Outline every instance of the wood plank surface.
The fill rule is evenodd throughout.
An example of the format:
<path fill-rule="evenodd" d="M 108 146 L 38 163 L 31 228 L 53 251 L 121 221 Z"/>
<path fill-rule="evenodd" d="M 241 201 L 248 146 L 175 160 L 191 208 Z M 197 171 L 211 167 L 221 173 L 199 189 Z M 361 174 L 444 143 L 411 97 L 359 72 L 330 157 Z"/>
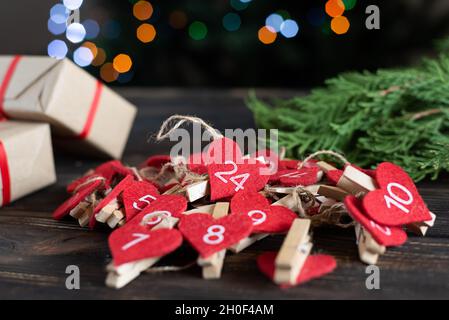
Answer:
<path fill-rule="evenodd" d="M 416 299 L 449 298 L 449 178 L 446 174 L 436 182 L 426 181 L 419 184 L 420 190 L 429 207 L 437 216 L 436 224 L 425 239 L 412 235 L 404 247 L 390 249 L 379 259 L 381 290 L 367 290 L 365 284 L 365 267 L 358 259 L 353 230 L 343 230 L 331 228 L 319 228 L 314 231 L 314 253 L 326 253 L 337 257 L 338 269 L 328 276 L 289 290 L 281 290 L 258 271 L 256 263 L 257 256 L 265 251 L 278 250 L 282 242 L 282 237 L 276 236 L 264 239 L 237 255 L 227 254 L 221 280 L 205 281 L 201 276 L 201 268 L 196 266 L 179 272 L 151 274 L 144 274 L 121 290 L 108 289 L 104 284 L 106 273 L 104 269 L 111 258 L 107 246 L 107 237 L 109 232 L 106 228 L 93 231 L 80 228 L 74 220 L 53 221 L 50 214 L 67 196 L 64 190 L 65 184 L 101 162 L 95 160 L 57 153 L 56 158 L 58 181 L 55 185 L 24 198 L 0 210 L 0 299 L 163 299 L 343 299 L 347 298 L 364 299 Z M 210 122 L 219 129 L 232 128 L 250 128 L 254 126 L 251 114 L 243 105 L 248 90 L 124 89 L 118 92 L 140 107 L 138 117 L 135 124 L 123 159 L 126 164 L 137 165 L 149 155 L 168 152 L 170 143 L 147 143 L 148 137 L 155 133 L 163 120 L 173 114 L 189 114 L 198 116 Z M 67 290 L 65 286 L 65 270 L 68 265 L 79 265 L 81 276 L 81 290 Z M 187 247 L 181 256 L 163 260 L 162 264 L 187 264 L 195 259 L 195 254 Z M 268 98 L 290 97 L 298 92 L 260 89 L 258 95 Z"/>

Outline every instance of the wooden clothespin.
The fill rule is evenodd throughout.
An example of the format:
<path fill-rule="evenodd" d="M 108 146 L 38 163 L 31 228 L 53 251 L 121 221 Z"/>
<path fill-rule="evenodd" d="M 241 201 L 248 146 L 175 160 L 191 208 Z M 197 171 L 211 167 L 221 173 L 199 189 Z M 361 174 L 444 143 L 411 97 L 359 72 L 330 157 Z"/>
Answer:
<path fill-rule="evenodd" d="M 436 219 L 436 215 L 434 213 L 430 212 L 432 219 L 428 221 L 426 221 L 419 223 L 410 224 L 406 226 L 407 230 L 408 230 L 416 234 L 421 236 L 425 236 L 429 228 L 433 227 Z"/>
<path fill-rule="evenodd" d="M 226 249 L 225 249 L 213 254 L 207 258 L 203 258 L 199 257 L 197 261 L 199 265 L 203 267 L 203 271 L 202 271 L 204 279 L 220 279 L 224 260 L 226 253 Z M 229 202 L 216 202 L 212 215 L 216 219 L 222 218 L 227 215 L 229 210 Z"/>
<path fill-rule="evenodd" d="M 214 210 L 215 206 L 215 204 L 208 204 L 210 205 L 205 205 L 197 207 L 198 208 L 193 209 L 183 212 L 184 215 L 188 215 L 196 213 L 199 213 L 212 214 Z"/>
<path fill-rule="evenodd" d="M 354 195 L 367 193 L 367 192 L 375 190 L 377 188 L 375 180 L 368 175 L 363 172 L 352 166 L 348 165 L 343 172 L 343 174 L 336 186 Z"/>
<path fill-rule="evenodd" d="M 202 198 L 210 194 L 210 189 L 209 180 L 204 180 L 206 181 L 202 181 L 196 182 L 186 186 L 184 189 L 185 191 L 185 195 L 188 200 L 188 202 L 193 202 Z"/>
<path fill-rule="evenodd" d="M 83 227 L 87 226 L 89 223 L 90 219 L 93 214 L 94 209 L 98 202 L 95 193 L 92 193 L 85 202 L 88 204 L 86 209 L 83 212 L 81 208 L 85 206 L 80 204 L 84 202 L 82 202 L 78 205 L 82 206 L 78 209 L 77 213 L 73 212 L 73 214 L 78 216 L 78 221 L 80 226 Z M 77 208 L 75 207 L 74 211 Z"/>
<path fill-rule="evenodd" d="M 329 198 L 334 199 L 338 201 L 342 201 L 349 193 L 343 189 L 338 187 L 330 186 L 326 185 L 322 185 L 318 188 L 317 193 L 321 196 L 323 196 Z"/>
<path fill-rule="evenodd" d="M 102 223 L 106 223 L 109 218 L 113 215 L 114 211 L 119 210 L 120 206 L 117 198 L 115 198 L 112 200 L 106 205 L 95 215 L 95 219 L 99 222 Z"/>
<path fill-rule="evenodd" d="M 148 269 L 158 262 L 162 257 L 156 257 L 154 258 L 144 259 L 124 264 L 117 267 L 114 266 L 113 262 L 107 265 L 106 269 L 108 273 L 106 280 L 106 285 L 114 288 L 118 289 L 123 287 L 139 276 L 142 272 Z M 153 227 L 152 230 L 167 228 L 171 229 L 178 223 L 179 219 L 172 217 L 165 217 L 161 222 Z"/>
<path fill-rule="evenodd" d="M 379 244 L 374 240 L 370 233 L 365 230 L 359 223 L 356 223 L 355 229 L 357 242 L 358 246 L 359 256 L 361 261 L 369 265 L 373 265 L 377 264 L 378 259 L 380 255 L 383 255 L 386 251 L 386 247 Z"/>
<path fill-rule="evenodd" d="M 266 234 L 260 233 L 262 234 L 256 234 L 241 240 L 236 244 L 227 249 L 234 253 L 239 253 L 253 244 L 269 236 L 271 234 Z"/>
<path fill-rule="evenodd" d="M 295 219 L 287 235 L 275 260 L 275 266 L 274 281 L 278 284 L 294 284 L 313 246 L 310 240 L 309 231 L 311 223 L 309 219 Z"/>

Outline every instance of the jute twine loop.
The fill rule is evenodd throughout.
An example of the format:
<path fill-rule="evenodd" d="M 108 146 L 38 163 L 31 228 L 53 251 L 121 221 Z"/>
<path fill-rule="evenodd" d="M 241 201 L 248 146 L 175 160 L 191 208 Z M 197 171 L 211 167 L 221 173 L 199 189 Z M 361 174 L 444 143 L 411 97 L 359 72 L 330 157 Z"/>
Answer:
<path fill-rule="evenodd" d="M 96 176 L 94 177 L 93 177 L 80 184 L 74 189 L 73 194 L 76 194 L 79 190 L 88 185 L 96 181 L 104 181 L 107 179 L 105 178 L 100 176 Z"/>
<path fill-rule="evenodd" d="M 338 159 L 345 164 L 349 164 L 350 162 L 342 155 L 336 152 L 329 150 L 321 150 L 314 153 L 313 153 L 304 159 L 303 161 L 298 164 L 298 169 L 302 169 L 304 167 L 306 163 L 320 155 L 329 155 L 334 157 Z"/>
<path fill-rule="evenodd" d="M 220 138 L 224 137 L 219 132 L 200 118 L 191 116 L 177 115 L 173 115 L 164 121 L 160 128 L 160 129 L 156 136 L 156 140 L 159 141 L 163 140 L 169 137 L 172 132 L 173 132 L 186 122 L 196 123 L 201 125 L 214 139 Z"/>
<path fill-rule="evenodd" d="M 320 225 L 325 224 L 330 225 L 334 225 L 338 227 L 345 228 L 353 227 L 356 223 L 351 219 L 352 221 L 347 223 L 343 223 L 342 218 L 344 217 L 348 217 L 348 213 L 346 208 L 343 203 L 337 203 L 327 208 L 320 213 L 312 216 L 311 219 L 314 225 Z"/>

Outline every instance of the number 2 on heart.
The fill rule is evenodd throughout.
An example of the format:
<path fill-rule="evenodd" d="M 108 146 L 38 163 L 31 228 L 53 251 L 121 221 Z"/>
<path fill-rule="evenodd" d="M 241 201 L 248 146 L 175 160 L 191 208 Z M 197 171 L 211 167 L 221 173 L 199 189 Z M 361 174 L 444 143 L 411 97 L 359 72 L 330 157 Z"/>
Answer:
<path fill-rule="evenodd" d="M 409 209 L 404 206 L 413 203 L 413 196 L 409 190 L 405 187 L 402 185 L 398 183 L 390 183 L 387 185 L 387 189 L 388 195 L 383 196 L 389 209 L 393 205 L 398 208 L 402 211 L 409 214 L 410 210 Z M 393 192 L 393 187 L 397 188 L 404 192 L 407 196 L 407 199 L 403 199 Z"/>
<path fill-rule="evenodd" d="M 216 172 L 215 175 L 216 177 L 226 184 L 230 181 L 236 185 L 235 191 L 243 190 L 245 186 L 243 186 L 250 176 L 250 174 L 248 173 L 241 174 L 236 176 L 232 176 L 232 175 L 236 173 L 238 170 L 236 163 L 230 160 L 224 162 L 224 164 L 229 164 L 234 165 L 232 169 L 228 171 Z M 226 179 L 222 176 L 231 176 L 233 177 L 229 178 L 229 180 Z M 241 179 L 240 182 L 237 182 L 238 179 Z"/>
<path fill-rule="evenodd" d="M 125 251 L 136 245 L 141 242 L 146 240 L 151 236 L 147 234 L 137 233 L 133 233 L 132 235 L 135 239 L 122 246 L 122 250 Z"/>

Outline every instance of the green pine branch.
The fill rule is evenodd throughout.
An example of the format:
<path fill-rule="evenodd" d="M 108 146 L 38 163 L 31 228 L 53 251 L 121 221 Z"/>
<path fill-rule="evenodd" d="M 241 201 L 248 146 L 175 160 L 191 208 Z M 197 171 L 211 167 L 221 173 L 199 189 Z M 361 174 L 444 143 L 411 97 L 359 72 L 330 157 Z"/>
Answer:
<path fill-rule="evenodd" d="M 449 54 L 443 53 L 436 59 L 425 59 L 420 66 L 406 69 L 390 70 L 380 70 L 376 72 L 346 73 L 326 81 L 325 87 L 312 90 L 309 95 L 276 102 L 274 106 L 258 99 L 254 93 L 250 93 L 247 103 L 254 115 L 255 121 L 260 128 L 279 129 L 279 144 L 286 147 L 288 156 L 302 158 L 317 150 L 328 149 L 344 153 L 353 163 L 372 168 L 382 161 L 391 161 L 403 167 L 416 181 L 428 177 L 436 179 L 442 171 L 449 171 Z M 440 47 L 449 49 L 449 40 L 445 46 L 440 43 Z"/>

